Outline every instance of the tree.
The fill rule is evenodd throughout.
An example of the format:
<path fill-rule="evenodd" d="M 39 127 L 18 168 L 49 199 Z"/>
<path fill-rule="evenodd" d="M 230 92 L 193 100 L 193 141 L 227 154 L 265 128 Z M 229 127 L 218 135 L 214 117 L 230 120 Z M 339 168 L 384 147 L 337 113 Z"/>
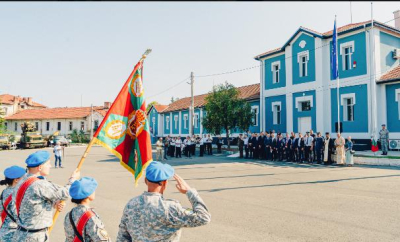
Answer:
<path fill-rule="evenodd" d="M 151 107 L 151 106 L 156 105 L 160 104 L 156 101 L 152 101 L 154 102 L 150 102 L 147 106 L 146 109 L 146 114 L 148 112 Z"/>
<path fill-rule="evenodd" d="M 2 107 L 1 109 L 1 98 L 0 100 L 0 134 L 6 133 L 7 131 L 5 125 L 5 120 L 4 116 L 6 115 L 5 111 Z"/>
<path fill-rule="evenodd" d="M 209 93 L 206 99 L 206 106 L 205 104 L 206 115 L 203 121 L 204 128 L 211 133 L 216 134 L 221 134 L 222 131 L 225 131 L 228 144 L 228 149 L 230 149 L 230 139 L 229 141 L 230 130 L 236 127 L 242 130 L 248 130 L 248 129 L 252 123 L 252 114 L 250 105 L 244 100 L 239 98 L 239 91 L 231 84 L 225 81 L 225 84 L 221 84 L 213 87 L 213 91 Z"/>
<path fill-rule="evenodd" d="M 179 100 L 178 96 L 177 98 L 175 98 L 172 96 L 170 100 L 170 104 L 171 103 L 178 101 Z"/>

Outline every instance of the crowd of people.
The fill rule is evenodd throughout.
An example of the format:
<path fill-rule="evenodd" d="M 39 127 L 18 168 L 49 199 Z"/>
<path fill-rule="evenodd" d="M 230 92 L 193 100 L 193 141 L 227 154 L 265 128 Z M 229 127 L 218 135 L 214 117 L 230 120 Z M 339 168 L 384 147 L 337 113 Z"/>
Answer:
<path fill-rule="evenodd" d="M 334 161 L 339 165 L 347 165 L 351 166 L 354 164 L 353 159 L 354 150 L 353 149 L 353 143 L 350 136 L 347 137 L 347 142 L 338 132 L 336 138 L 332 138 L 329 132 L 325 132 L 325 138 L 319 131 L 315 134 L 312 130 L 308 131 L 303 135 L 300 131 L 297 135 L 293 132 L 284 134 L 280 133 L 277 133 L 273 130 L 269 132 L 253 133 L 240 134 L 238 139 L 239 153 L 240 158 L 254 159 L 276 161 L 282 161 L 303 163 L 332 165 Z"/>

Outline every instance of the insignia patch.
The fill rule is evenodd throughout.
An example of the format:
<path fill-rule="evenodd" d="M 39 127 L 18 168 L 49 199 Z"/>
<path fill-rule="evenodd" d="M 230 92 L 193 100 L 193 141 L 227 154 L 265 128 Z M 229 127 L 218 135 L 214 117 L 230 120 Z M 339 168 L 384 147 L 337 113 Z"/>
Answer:
<path fill-rule="evenodd" d="M 106 239 L 110 238 L 109 237 L 109 236 L 106 230 L 102 229 L 99 229 L 99 231 L 100 235 Z"/>
<path fill-rule="evenodd" d="M 194 213 L 192 209 L 189 208 L 185 210 L 185 214 L 188 215 L 190 215 Z"/>

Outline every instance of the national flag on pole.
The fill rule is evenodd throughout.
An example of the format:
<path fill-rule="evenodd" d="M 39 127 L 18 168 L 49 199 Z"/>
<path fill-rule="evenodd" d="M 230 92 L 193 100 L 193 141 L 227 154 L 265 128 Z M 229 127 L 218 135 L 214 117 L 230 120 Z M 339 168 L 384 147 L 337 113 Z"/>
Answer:
<path fill-rule="evenodd" d="M 120 164 L 134 175 L 136 186 L 144 169 L 149 165 L 152 160 L 152 150 L 151 146 L 149 125 L 146 113 L 146 108 L 144 98 L 144 92 L 142 80 L 143 62 L 143 57 L 137 64 L 107 113 L 99 127 L 94 135 L 95 142 L 101 145 L 107 149 L 120 159 Z"/>
<path fill-rule="evenodd" d="M 334 80 L 338 78 L 338 71 L 337 46 L 337 34 L 336 23 L 336 19 L 335 17 L 333 33 L 332 45 L 331 62 L 332 77 Z"/>
<path fill-rule="evenodd" d="M 371 145 L 371 150 L 372 152 L 376 152 L 379 151 L 378 145 L 375 139 L 372 139 L 371 142 L 372 142 Z"/>

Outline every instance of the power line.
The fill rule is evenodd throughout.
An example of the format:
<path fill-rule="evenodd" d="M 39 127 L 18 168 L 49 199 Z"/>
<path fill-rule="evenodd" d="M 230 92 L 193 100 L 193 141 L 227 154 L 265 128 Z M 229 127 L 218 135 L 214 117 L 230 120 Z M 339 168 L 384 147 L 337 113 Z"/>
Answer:
<path fill-rule="evenodd" d="M 190 76 L 188 77 L 174 85 L 174 86 L 169 87 L 169 88 L 154 95 L 148 97 L 146 98 L 151 98 L 159 95 L 164 93 L 181 84 L 188 80 L 190 77 Z"/>

